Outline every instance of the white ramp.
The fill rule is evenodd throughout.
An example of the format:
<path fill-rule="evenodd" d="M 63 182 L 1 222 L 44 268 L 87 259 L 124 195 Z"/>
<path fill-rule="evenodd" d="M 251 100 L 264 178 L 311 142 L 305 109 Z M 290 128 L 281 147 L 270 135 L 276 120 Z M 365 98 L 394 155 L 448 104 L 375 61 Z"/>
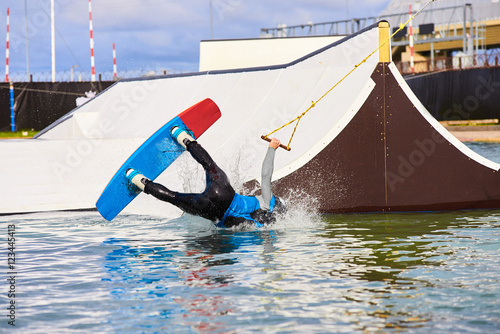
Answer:
<path fill-rule="evenodd" d="M 221 109 L 222 118 L 200 138 L 200 142 L 228 174 L 236 189 L 243 182 L 258 177 L 267 145 L 260 137 L 300 114 L 350 71 L 379 45 L 379 27 L 374 25 L 362 31 L 286 65 L 228 71 L 219 71 L 120 81 L 87 103 L 44 130 L 36 139 L 19 141 L 0 141 L 0 151 L 3 161 L 0 171 L 8 180 L 0 202 L 0 214 L 54 210 L 94 209 L 97 199 L 111 177 L 127 157 L 148 137 L 179 112 L 206 98 L 214 100 Z M 357 69 L 303 118 L 293 139 L 291 152 L 279 150 L 275 164 L 278 176 L 303 165 L 331 141 L 365 100 L 374 85 L 370 77 L 379 60 L 377 52 Z M 181 158 L 158 178 L 159 182 L 176 191 L 202 191 L 204 185 L 203 174 L 195 162 L 187 156 Z M 179 215 L 181 211 L 145 195 L 141 195 L 125 210 L 129 212 L 159 214 L 169 217 Z M 286 143 L 293 128 L 289 127 L 275 135 Z"/>

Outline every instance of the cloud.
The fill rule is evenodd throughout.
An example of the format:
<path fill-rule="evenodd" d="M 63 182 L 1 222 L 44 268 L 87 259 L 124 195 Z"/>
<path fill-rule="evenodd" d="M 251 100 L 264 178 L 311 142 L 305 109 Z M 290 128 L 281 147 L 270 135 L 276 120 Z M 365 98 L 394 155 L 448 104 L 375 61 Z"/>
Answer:
<path fill-rule="evenodd" d="M 112 69 L 112 42 L 116 43 L 119 69 L 162 68 L 174 68 L 181 65 L 183 69 L 196 70 L 198 66 L 200 40 L 211 38 L 211 29 L 215 39 L 258 37 L 261 28 L 275 27 L 279 24 L 296 25 L 311 22 L 318 23 L 345 19 L 348 11 L 350 17 L 376 16 L 389 4 L 391 0 L 345 0 L 341 1 L 319 0 L 212 0 L 212 21 L 210 15 L 209 0 L 95 0 L 92 2 L 95 43 L 96 67 L 97 71 L 108 71 Z M 79 65 L 79 70 L 90 71 L 90 61 L 88 6 L 88 0 L 56 0 L 56 69 L 67 71 L 72 65 Z M 32 69 L 50 70 L 50 0 L 29 0 L 28 7 L 30 65 Z M 23 1 L 5 0 L 0 9 L 0 37 L 5 31 L 1 26 L 1 22 L 5 22 L 6 7 L 11 6 L 11 70 L 21 72 L 26 70 L 25 10 Z"/>
<path fill-rule="evenodd" d="M 92 4 L 94 26 L 105 30 L 112 29 L 132 30 L 159 27 L 171 27 L 188 24 L 195 24 L 201 19 L 199 6 L 189 6 L 189 2 L 200 3 L 200 1 L 148 0 L 109 0 L 105 1 L 94 1 Z M 65 5 L 61 13 L 66 22 L 71 22 L 75 24 L 88 25 L 88 9 L 87 2 L 79 1 Z M 208 5 L 206 10 L 208 13 Z"/>

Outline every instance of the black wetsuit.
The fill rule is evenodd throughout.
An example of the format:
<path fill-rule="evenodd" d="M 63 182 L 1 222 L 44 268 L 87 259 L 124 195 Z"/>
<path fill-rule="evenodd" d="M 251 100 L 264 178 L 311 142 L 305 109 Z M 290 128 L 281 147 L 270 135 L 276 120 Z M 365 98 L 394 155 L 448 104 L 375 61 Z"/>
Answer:
<path fill-rule="evenodd" d="M 206 173 L 206 187 L 204 192 L 198 194 L 192 193 L 180 193 L 172 191 L 160 184 L 149 181 L 145 186 L 144 192 L 150 194 L 159 199 L 170 203 L 178 207 L 185 212 L 208 219 L 223 227 L 231 227 L 246 222 L 254 222 L 259 225 L 274 222 L 276 212 L 281 213 L 285 210 L 284 204 L 277 198 L 273 197 L 273 204 L 271 208 L 266 204 L 262 210 L 261 205 L 253 205 L 254 210 L 251 212 L 238 212 L 238 206 L 235 210 L 227 210 L 231 207 L 234 209 L 236 200 L 245 202 L 245 199 L 250 200 L 255 204 L 255 197 L 248 197 L 237 194 L 231 185 L 226 174 L 213 160 L 205 149 L 195 141 L 188 141 L 186 146 L 188 151 L 197 162 L 201 164 Z M 270 175 L 269 177 L 269 189 L 270 187 Z M 274 153 L 272 157 L 274 160 Z"/>

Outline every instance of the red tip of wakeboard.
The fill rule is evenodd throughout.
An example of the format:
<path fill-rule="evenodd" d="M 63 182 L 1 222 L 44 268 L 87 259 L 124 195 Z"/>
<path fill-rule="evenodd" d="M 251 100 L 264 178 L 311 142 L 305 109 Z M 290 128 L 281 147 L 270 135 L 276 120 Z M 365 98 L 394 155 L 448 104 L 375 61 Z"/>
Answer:
<path fill-rule="evenodd" d="M 206 98 L 189 108 L 184 111 L 178 115 L 183 122 L 193 133 L 196 139 L 200 136 L 213 124 L 221 117 L 221 113 L 219 108 L 214 101 L 209 98 Z"/>

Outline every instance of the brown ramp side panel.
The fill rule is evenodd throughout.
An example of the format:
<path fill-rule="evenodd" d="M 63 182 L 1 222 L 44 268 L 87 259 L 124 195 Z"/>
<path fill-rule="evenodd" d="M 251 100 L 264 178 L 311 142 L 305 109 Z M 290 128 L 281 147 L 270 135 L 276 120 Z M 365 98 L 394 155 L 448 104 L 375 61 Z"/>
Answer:
<path fill-rule="evenodd" d="M 285 197 L 296 191 L 307 194 L 315 199 L 319 205 L 318 210 L 325 213 L 346 212 L 446 210 L 500 207 L 500 173 L 472 160 L 441 136 L 416 108 L 401 88 L 388 67 L 389 63 L 380 63 L 373 73 L 372 78 L 376 84 L 375 88 L 352 120 L 330 144 L 308 163 L 291 174 L 273 183 L 273 190 L 277 194 Z"/>
<path fill-rule="evenodd" d="M 500 208 L 500 173 L 470 158 L 440 135 L 436 130 L 420 113 L 402 90 L 386 64 L 383 69 L 388 74 L 385 78 L 385 85 L 387 89 L 386 100 L 387 146 L 389 154 L 387 159 L 388 195 L 388 210 L 399 210 L 403 211 L 416 210 L 446 210 L 488 208 Z"/>

